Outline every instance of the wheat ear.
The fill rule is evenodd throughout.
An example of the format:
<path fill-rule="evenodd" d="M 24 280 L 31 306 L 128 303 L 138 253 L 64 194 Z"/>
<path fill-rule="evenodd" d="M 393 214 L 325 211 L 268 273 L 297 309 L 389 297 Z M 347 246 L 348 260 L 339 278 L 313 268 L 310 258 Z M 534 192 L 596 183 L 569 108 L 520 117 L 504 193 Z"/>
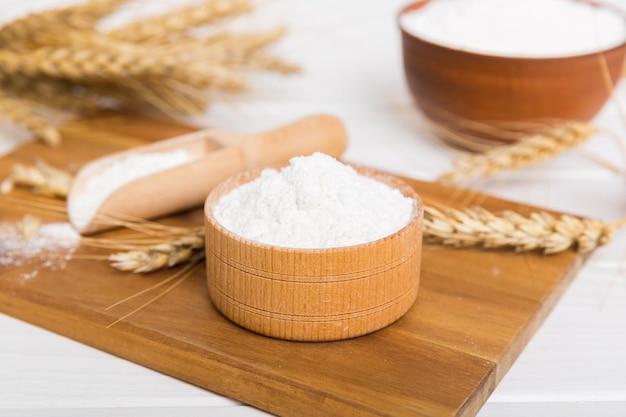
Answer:
<path fill-rule="evenodd" d="M 120 5 L 129 0 L 92 0 L 85 3 L 62 8 L 45 10 L 37 13 L 32 13 L 8 23 L 0 28 L 0 45 L 4 49 L 18 51 L 32 49 L 38 46 L 37 40 L 41 33 L 62 31 L 70 28 L 84 30 L 92 30 L 96 22 L 104 16 L 111 13 Z"/>
<path fill-rule="evenodd" d="M 16 125 L 21 127 L 41 138 L 47 144 L 53 146 L 58 146 L 61 141 L 61 137 L 56 127 L 50 125 L 49 121 L 37 113 L 33 104 L 26 100 L 24 100 L 4 94 L 0 94 L 0 115 Z"/>
<path fill-rule="evenodd" d="M 521 169 L 531 164 L 537 164 L 549 158 L 553 158 L 568 149 L 579 145 L 598 131 L 597 127 L 587 123 L 575 121 L 567 121 L 554 126 L 539 134 L 535 134 L 522 139 L 514 144 L 496 147 L 480 153 L 466 153 L 456 159 L 453 163 L 453 168 L 443 174 L 437 180 L 441 182 L 457 184 L 478 177 L 491 177 L 504 170 L 516 170 Z"/>
<path fill-rule="evenodd" d="M 29 166 L 21 164 L 17 164 L 13 165 L 10 175 L 4 180 L 0 186 L 1 193 L 8 193 L 16 186 L 32 187 L 34 192 L 41 195 L 58 198 L 66 198 L 69 192 L 73 178 L 71 174 L 63 170 L 51 166 L 42 160 L 37 160 L 35 166 Z"/>
<path fill-rule="evenodd" d="M 424 212 L 423 229 L 424 240 L 429 243 L 453 247 L 481 247 L 487 249 L 512 249 L 518 252 L 539 251 L 545 255 L 553 254 L 571 249 L 581 253 L 588 253 L 600 246 L 609 243 L 616 229 L 625 225 L 626 220 L 613 223 L 606 223 L 592 219 L 563 215 L 557 218 L 546 212 L 535 212 L 526 217 L 512 211 L 505 211 L 499 216 L 481 207 L 477 207 L 460 210 L 449 208 L 438 209 L 427 205 Z M 120 270 L 138 273 L 145 273 L 187 262 L 196 254 L 196 259 L 202 259 L 205 242 L 203 227 L 198 227 L 191 233 L 182 237 L 171 239 L 159 244 L 125 252 L 119 252 L 109 256 L 112 266 Z"/>
<path fill-rule="evenodd" d="M 197 254 L 202 257 L 202 250 L 204 247 L 204 228 L 201 227 L 184 236 L 165 241 L 163 243 L 125 252 L 112 253 L 109 257 L 113 267 L 123 271 L 127 271 L 137 273 L 146 273 L 167 267 L 171 267 L 185 262 L 192 259 L 192 255 Z"/>
<path fill-rule="evenodd" d="M 122 28 L 108 32 L 108 36 L 127 42 L 139 42 L 160 43 L 167 42 L 170 37 L 195 27 L 211 23 L 219 19 L 231 16 L 243 14 L 251 11 L 251 6 L 248 0 L 214 0 L 204 2 L 199 5 L 191 6 L 139 21 L 133 22 Z"/>
<path fill-rule="evenodd" d="M 0 79 L 0 89 L 4 90 L 8 96 L 17 97 L 23 100 L 31 103 L 33 107 L 45 106 L 51 109 L 64 114 L 72 116 L 75 114 L 87 114 L 97 111 L 101 106 L 100 99 L 97 95 L 90 91 L 85 89 L 73 88 L 71 84 L 65 80 L 40 77 L 32 78 L 16 75 L 7 79 Z"/>
<path fill-rule="evenodd" d="M 477 207 L 460 210 L 449 208 L 441 210 L 426 206 L 423 221 L 424 237 L 427 242 L 454 247 L 511 248 L 518 252 L 538 250 L 545 254 L 551 254 L 573 249 L 581 253 L 587 253 L 611 240 L 614 230 L 622 226 L 624 222 L 606 223 L 596 220 L 563 215 L 558 218 L 545 212 L 535 212 L 526 217 L 512 211 L 505 211 L 499 217 L 483 208 Z"/>

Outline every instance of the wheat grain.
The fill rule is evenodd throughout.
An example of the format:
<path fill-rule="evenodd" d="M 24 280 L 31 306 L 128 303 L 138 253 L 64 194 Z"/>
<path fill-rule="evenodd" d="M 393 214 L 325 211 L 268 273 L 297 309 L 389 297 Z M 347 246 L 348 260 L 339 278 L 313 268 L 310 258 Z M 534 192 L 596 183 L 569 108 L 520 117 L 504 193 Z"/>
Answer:
<path fill-rule="evenodd" d="M 20 221 L 17 225 L 17 229 L 20 234 L 25 240 L 29 240 L 32 235 L 39 229 L 42 223 L 41 219 L 35 216 L 28 214 L 26 214 Z"/>
<path fill-rule="evenodd" d="M 60 198 L 66 198 L 69 192 L 73 178 L 71 174 L 63 170 L 53 167 L 42 160 L 37 160 L 35 166 L 29 166 L 21 164 L 17 164 L 13 165 L 9 177 L 4 180 L 0 186 L 1 193 L 8 193 L 16 186 L 21 186 L 33 188 L 33 192 L 46 196 Z"/>
<path fill-rule="evenodd" d="M 204 228 L 199 228 L 187 235 L 169 240 L 159 244 L 124 252 L 113 253 L 109 257 L 113 267 L 125 271 L 137 273 L 145 273 L 154 271 L 162 268 L 171 267 L 185 262 L 191 259 L 195 253 L 201 254 L 201 251 L 204 247 Z"/>
<path fill-rule="evenodd" d="M 579 145 L 593 135 L 599 129 L 588 123 L 573 121 L 566 121 L 552 127 L 541 133 L 532 135 L 522 139 L 514 144 L 501 146 L 489 149 L 481 153 L 466 153 L 454 160 L 452 169 L 444 173 L 437 180 L 441 182 L 457 184 L 478 177 L 491 177 L 504 170 L 519 170 L 531 164 L 537 164 L 549 158 L 553 158 L 566 150 Z"/>
<path fill-rule="evenodd" d="M 609 224 L 597 220 L 563 215 L 557 218 L 546 212 L 536 212 L 527 217 L 512 211 L 505 211 L 499 217 L 483 208 L 477 207 L 460 210 L 449 208 L 441 210 L 431 207 L 425 207 L 423 226 L 424 237 L 427 242 L 454 247 L 511 248 L 518 252 L 538 250 L 545 254 L 551 254 L 573 249 L 581 253 L 587 253 L 611 240 L 614 230 L 622 225 L 621 223 Z"/>

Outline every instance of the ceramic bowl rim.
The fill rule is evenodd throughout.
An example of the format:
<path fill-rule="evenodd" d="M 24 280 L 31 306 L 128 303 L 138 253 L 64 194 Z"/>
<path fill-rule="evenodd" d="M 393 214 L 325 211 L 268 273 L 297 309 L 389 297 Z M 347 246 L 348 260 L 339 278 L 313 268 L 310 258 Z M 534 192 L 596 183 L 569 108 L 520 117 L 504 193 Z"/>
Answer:
<path fill-rule="evenodd" d="M 398 12 L 396 18 L 396 23 L 403 36 L 428 45 L 433 48 L 437 48 L 443 51 L 447 51 L 451 53 L 504 62 L 535 63 L 552 63 L 560 61 L 564 63 L 570 60 L 589 59 L 597 59 L 599 54 L 607 54 L 619 49 L 626 48 L 626 35 L 621 43 L 612 47 L 586 53 L 557 56 L 539 56 L 535 57 L 522 55 L 518 56 L 510 55 L 501 55 L 478 52 L 461 49 L 456 48 L 425 39 L 406 30 L 402 22 L 402 16 L 413 9 L 418 8 L 418 5 L 438 0 L 413 0 L 401 8 Z M 592 0 L 578 0 L 596 7 L 606 8 L 612 10 L 615 14 L 620 15 L 626 26 L 626 12 L 610 4 L 606 4 L 598 3 Z"/>

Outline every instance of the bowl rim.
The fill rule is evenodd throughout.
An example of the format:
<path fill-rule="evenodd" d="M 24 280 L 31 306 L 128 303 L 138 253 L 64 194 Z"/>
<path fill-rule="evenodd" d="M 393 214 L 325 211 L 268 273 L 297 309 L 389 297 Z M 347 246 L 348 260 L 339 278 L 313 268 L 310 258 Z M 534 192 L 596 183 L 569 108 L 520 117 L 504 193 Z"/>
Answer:
<path fill-rule="evenodd" d="M 483 52 L 477 52 L 456 48 L 428 40 L 414 34 L 405 29 L 402 23 L 402 16 L 410 11 L 424 6 L 428 3 L 435 0 L 414 0 L 403 6 L 397 13 L 396 18 L 396 23 L 402 34 L 402 35 L 441 50 L 478 58 L 505 61 L 511 62 L 515 61 L 521 63 L 544 63 L 584 59 L 596 59 L 599 54 L 608 54 L 620 49 L 626 48 L 626 35 L 620 44 L 612 47 L 595 51 L 578 54 L 574 54 L 558 56 L 540 56 L 536 57 L 523 55 L 503 55 L 491 54 Z M 620 16 L 626 26 L 626 12 L 618 8 L 611 4 L 599 3 L 593 0 L 569 0 L 586 3 L 594 7 L 607 8 Z"/>
<path fill-rule="evenodd" d="M 417 191 L 407 183 L 397 176 L 383 171 L 353 164 L 345 164 L 355 169 L 358 173 L 380 181 L 384 179 L 383 183 L 395 189 L 400 190 L 405 197 L 413 198 L 413 211 L 410 219 L 403 227 L 390 234 L 375 240 L 359 244 L 324 248 L 301 248 L 275 245 L 256 241 L 242 236 L 231 231 L 218 222 L 213 213 L 212 207 L 220 200 L 215 197 L 215 193 L 226 184 L 237 181 L 243 178 L 248 178 L 240 184 L 256 179 L 264 169 L 283 169 L 286 165 L 253 169 L 236 174 L 221 182 L 210 192 L 205 201 L 204 208 L 204 219 L 216 229 L 230 238 L 247 245 L 258 247 L 259 249 L 277 251 L 281 253 L 289 253 L 296 252 L 310 254 L 322 254 L 335 253 L 341 251 L 355 251 L 370 246 L 379 245 L 382 241 L 394 239 L 397 235 L 406 233 L 414 223 L 423 220 L 424 205 Z M 402 191 L 407 190 L 409 197 Z M 209 200 L 214 200 L 210 205 Z M 423 227 L 419 225 L 419 231 Z"/>

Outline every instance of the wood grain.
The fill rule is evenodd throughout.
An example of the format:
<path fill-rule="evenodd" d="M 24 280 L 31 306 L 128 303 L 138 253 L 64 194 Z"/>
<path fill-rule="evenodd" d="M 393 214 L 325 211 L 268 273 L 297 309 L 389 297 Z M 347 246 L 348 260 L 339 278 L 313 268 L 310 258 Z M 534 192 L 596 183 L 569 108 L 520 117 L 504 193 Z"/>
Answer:
<path fill-rule="evenodd" d="M 585 259 L 572 252 L 546 257 L 535 254 L 516 255 L 500 251 L 453 250 L 425 245 L 423 251 L 420 289 L 417 301 L 404 317 L 380 331 L 350 340 L 315 343 L 286 341 L 258 335 L 233 324 L 215 309 L 209 299 L 204 268 L 200 266 L 188 279 L 166 296 L 112 327 L 106 327 L 156 294 L 148 294 L 106 311 L 107 307 L 172 275 L 172 270 L 141 276 L 114 271 L 107 263 L 77 258 L 58 271 L 33 265 L 0 268 L 0 311 L 159 371 L 283 416 L 474 416 L 568 286 Z M 7 175 L 13 162 L 31 163 L 39 156 L 58 166 L 73 169 L 101 154 L 188 132 L 192 128 L 142 118 L 114 115 L 91 121 L 73 123 L 63 128 L 64 140 L 62 147 L 55 150 L 36 143 L 26 145 L 0 161 L 0 176 Z M 429 202 L 449 202 L 457 193 L 440 185 L 407 179 L 428 206 Z M 0 198 L 2 221 L 19 219 L 28 209 L 14 204 L 7 196 Z M 174 224 L 201 225 L 203 217 L 201 208 L 162 220 Z M 531 208 L 490 198 L 483 205 L 494 210 L 506 208 L 525 213 Z M 85 247 L 78 249 L 78 255 L 106 253 Z M 27 191 L 18 190 L 10 197 L 33 198 Z M 38 275 L 25 281 L 21 275 L 39 269 Z"/>

